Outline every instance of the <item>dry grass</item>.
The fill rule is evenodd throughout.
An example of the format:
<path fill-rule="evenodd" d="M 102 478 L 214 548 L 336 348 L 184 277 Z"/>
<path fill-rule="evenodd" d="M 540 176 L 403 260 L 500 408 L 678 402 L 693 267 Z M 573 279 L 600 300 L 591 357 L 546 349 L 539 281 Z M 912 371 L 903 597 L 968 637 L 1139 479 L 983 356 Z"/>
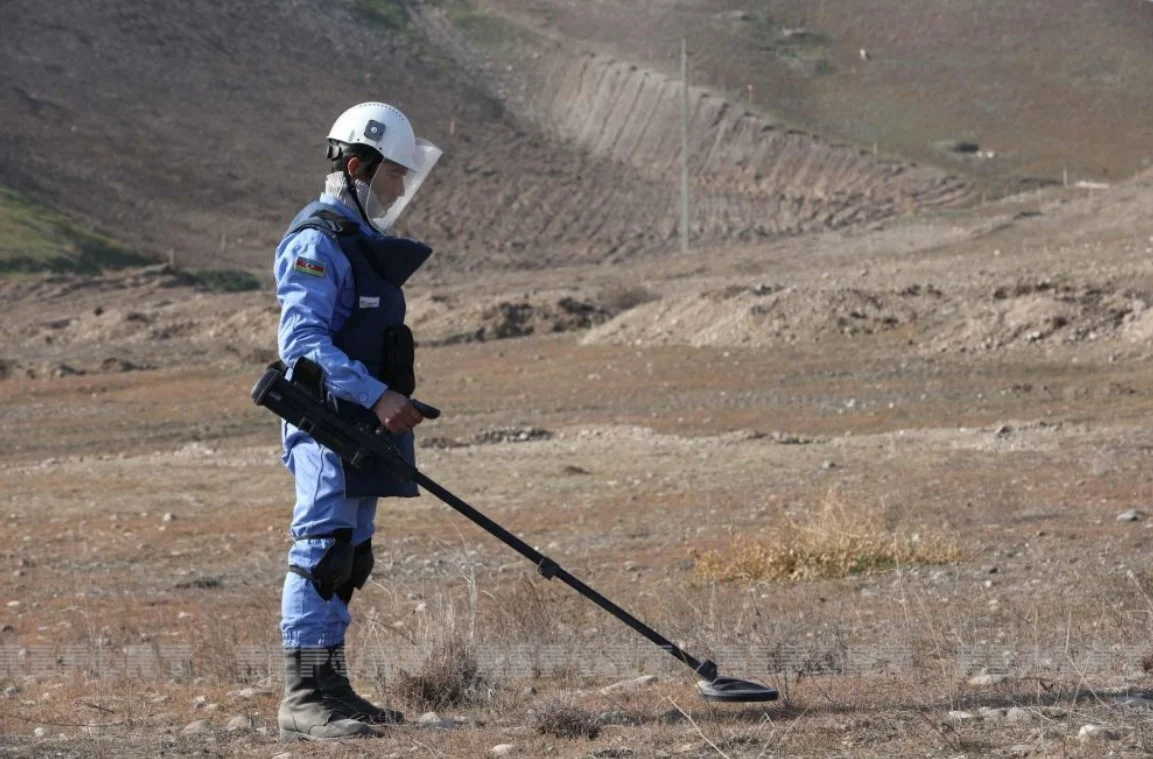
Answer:
<path fill-rule="evenodd" d="M 593 712 L 578 705 L 572 697 L 558 696 L 544 702 L 541 706 L 533 710 L 530 716 L 531 726 L 540 734 L 569 739 L 583 738 L 594 740 L 599 736 L 601 729 L 600 722 Z"/>
<path fill-rule="evenodd" d="M 470 645 L 463 640 L 447 639 L 437 646 L 416 673 L 400 672 L 394 686 L 397 696 L 406 702 L 422 709 L 437 709 L 474 704 L 483 695 L 485 682 L 480 674 L 478 663 Z"/>
<path fill-rule="evenodd" d="M 899 532 L 886 526 L 884 516 L 877 508 L 849 506 L 833 491 L 826 498 L 819 511 L 805 522 L 792 521 L 787 523 L 768 541 L 743 540 L 724 552 L 714 550 L 697 555 L 696 572 L 702 578 L 719 581 L 800 580 L 828 579 L 867 574 L 910 565 L 940 565 L 958 561 L 963 556 L 960 548 L 941 536 L 923 531 L 914 533 Z"/>

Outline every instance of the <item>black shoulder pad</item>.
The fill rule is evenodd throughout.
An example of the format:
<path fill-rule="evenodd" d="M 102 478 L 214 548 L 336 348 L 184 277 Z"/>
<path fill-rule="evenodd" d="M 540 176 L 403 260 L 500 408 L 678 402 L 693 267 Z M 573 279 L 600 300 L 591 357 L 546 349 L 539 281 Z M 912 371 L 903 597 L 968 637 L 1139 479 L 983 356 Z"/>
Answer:
<path fill-rule="evenodd" d="M 325 230 L 337 235 L 351 234 L 355 234 L 359 233 L 359 227 L 355 222 L 340 214 L 332 211 L 323 210 L 317 212 L 313 218 L 321 222 Z"/>
<path fill-rule="evenodd" d="M 317 229 L 330 237 L 360 233 L 358 225 L 353 221 L 336 212 L 320 210 L 295 226 L 290 232 L 294 233 L 309 228 Z"/>

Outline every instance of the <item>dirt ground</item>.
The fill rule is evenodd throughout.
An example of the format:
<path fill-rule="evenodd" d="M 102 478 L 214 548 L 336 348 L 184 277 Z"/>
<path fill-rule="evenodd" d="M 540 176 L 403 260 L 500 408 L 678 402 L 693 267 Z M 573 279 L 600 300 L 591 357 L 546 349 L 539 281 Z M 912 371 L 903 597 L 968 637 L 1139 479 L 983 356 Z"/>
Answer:
<path fill-rule="evenodd" d="M 354 599 L 349 653 L 358 685 L 404 709 L 412 722 L 434 708 L 441 722 L 391 729 L 379 740 L 304 749 L 276 741 L 278 616 L 292 494 L 273 418 L 247 397 L 274 345 L 276 306 L 269 291 L 216 296 L 181 285 L 179 273 L 163 268 L 107 277 L 10 280 L 0 294 L 6 304 L 0 408 L 0 513 L 7 537 L 0 551 L 0 752 L 7 756 L 485 756 L 500 743 L 519 756 L 595 757 L 652 756 L 1148 756 L 1152 751 L 1153 640 L 1151 363 L 1146 318 L 1152 299 L 1148 178 L 1103 193 L 1048 192 L 960 214 L 908 218 L 860 230 L 633 264 L 461 278 L 435 273 L 413 285 L 412 320 L 420 340 L 418 394 L 446 412 L 420 428 L 419 462 L 424 471 L 694 654 L 715 658 L 724 673 L 775 685 L 783 698 L 763 707 L 712 705 L 695 696 L 691 672 L 568 590 L 535 576 L 528 563 L 431 497 L 380 504 L 374 581 Z M 705 563 L 822 530 L 822 516 L 840 515 L 838 535 L 876 523 L 896 540 L 948 542 L 957 554 L 942 564 L 900 563 L 829 580 L 714 580 Z M 478 667 L 471 701 L 430 708 L 404 687 L 463 640 Z M 589 718 L 595 739 L 539 732 L 561 705 Z M 605 694 L 602 687 L 651 673 L 657 681 Z"/>

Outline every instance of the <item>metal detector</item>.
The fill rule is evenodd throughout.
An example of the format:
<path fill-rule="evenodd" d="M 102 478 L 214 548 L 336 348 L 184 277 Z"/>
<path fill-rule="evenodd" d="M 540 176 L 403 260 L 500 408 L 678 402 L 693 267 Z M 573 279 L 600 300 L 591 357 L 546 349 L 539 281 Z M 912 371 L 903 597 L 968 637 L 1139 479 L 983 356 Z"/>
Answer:
<path fill-rule="evenodd" d="M 322 371 L 312 362 L 301 358 L 295 365 L 292 380 L 288 379 L 285 364 L 278 362 L 271 364 L 253 388 L 251 395 L 255 403 L 265 407 L 336 453 L 358 469 L 386 466 L 398 476 L 414 482 L 528 559 L 546 579 L 558 579 L 694 671 L 701 679 L 697 686 L 705 699 L 724 702 L 764 702 L 778 699 L 778 690 L 755 682 L 719 676 L 716 664 L 709 660 L 701 661 L 676 645 L 580 580 L 553 561 L 422 473 L 402 457 L 391 441 L 387 429 L 372 422 L 356 423 L 346 420 L 328 407 L 322 395 L 322 384 L 315 381 Z M 440 417 L 439 409 L 412 399 L 413 404 L 427 419 Z"/>

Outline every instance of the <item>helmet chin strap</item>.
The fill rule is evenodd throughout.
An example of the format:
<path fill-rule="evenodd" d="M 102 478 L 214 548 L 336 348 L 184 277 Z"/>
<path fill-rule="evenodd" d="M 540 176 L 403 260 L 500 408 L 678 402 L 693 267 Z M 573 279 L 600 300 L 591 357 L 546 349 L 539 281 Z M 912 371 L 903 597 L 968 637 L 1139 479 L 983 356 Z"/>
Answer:
<path fill-rule="evenodd" d="M 341 169 L 344 179 L 346 188 L 363 220 L 368 226 L 373 227 L 372 223 L 368 217 L 359 197 L 356 183 L 352 178 L 347 169 L 347 165 L 342 161 Z"/>

